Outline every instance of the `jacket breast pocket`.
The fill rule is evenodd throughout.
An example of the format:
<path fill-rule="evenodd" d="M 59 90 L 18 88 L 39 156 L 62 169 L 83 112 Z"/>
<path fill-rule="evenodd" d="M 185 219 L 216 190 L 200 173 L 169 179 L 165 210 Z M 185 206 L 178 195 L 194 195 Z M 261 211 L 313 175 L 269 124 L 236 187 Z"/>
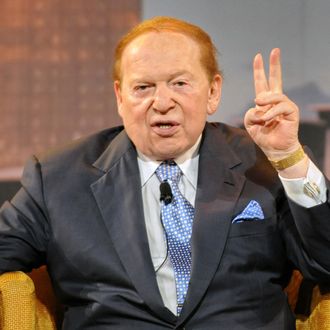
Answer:
<path fill-rule="evenodd" d="M 232 223 L 229 232 L 229 238 L 249 236 L 266 235 L 276 230 L 276 224 L 275 217 L 270 217 L 262 220 L 257 219 L 255 220 L 248 219 L 238 223 Z"/>

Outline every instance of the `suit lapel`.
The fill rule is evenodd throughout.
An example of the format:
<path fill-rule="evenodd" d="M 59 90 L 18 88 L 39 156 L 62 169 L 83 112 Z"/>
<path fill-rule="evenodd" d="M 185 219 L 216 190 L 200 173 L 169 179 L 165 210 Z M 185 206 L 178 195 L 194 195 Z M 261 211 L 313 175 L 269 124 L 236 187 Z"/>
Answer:
<path fill-rule="evenodd" d="M 204 135 L 200 151 L 199 171 L 197 193 L 195 207 L 195 214 L 192 237 L 192 267 L 191 280 L 185 304 L 179 319 L 179 325 L 186 319 L 199 303 L 206 291 L 219 265 L 225 246 L 230 226 L 234 208 L 246 178 L 236 173 L 232 169 L 242 162 L 229 146 L 220 130 L 214 129 L 208 125 Z"/>
<path fill-rule="evenodd" d="M 162 319 L 175 324 L 176 318 L 163 304 L 157 284 L 156 278 L 151 259 L 144 219 L 140 177 L 138 168 L 136 151 L 123 130 L 112 142 L 110 146 L 93 165 L 105 173 L 102 177 L 91 185 L 92 190 L 99 207 L 110 236 L 118 254 L 138 293 L 150 308 Z M 192 239 L 192 252 L 193 258 L 191 282 L 183 309 L 178 321 L 177 326 L 183 323 L 190 315 L 202 299 L 220 263 L 230 226 L 234 208 L 245 181 L 244 176 L 234 172 L 233 168 L 239 165 L 241 161 L 227 143 L 223 133 L 217 128 L 207 125 L 200 150 L 199 172 L 195 208 L 196 212 L 194 221 Z"/>
<path fill-rule="evenodd" d="M 175 322 L 176 318 L 168 309 L 164 307 L 158 287 L 150 253 L 145 225 L 142 202 L 140 177 L 138 168 L 136 151 L 123 130 L 111 143 L 111 146 L 104 153 L 93 165 L 106 173 L 91 186 L 94 195 L 113 243 L 120 258 L 136 289 L 142 298 L 157 315 L 168 322 Z"/>

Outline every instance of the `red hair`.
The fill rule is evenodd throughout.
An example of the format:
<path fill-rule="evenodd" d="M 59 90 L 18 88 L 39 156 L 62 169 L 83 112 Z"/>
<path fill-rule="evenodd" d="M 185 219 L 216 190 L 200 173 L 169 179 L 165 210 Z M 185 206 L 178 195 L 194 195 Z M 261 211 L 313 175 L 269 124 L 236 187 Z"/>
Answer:
<path fill-rule="evenodd" d="M 209 35 L 199 27 L 190 23 L 175 18 L 163 16 L 159 16 L 148 20 L 146 20 L 137 25 L 120 40 L 115 50 L 113 70 L 113 79 L 120 81 L 121 75 L 121 61 L 123 53 L 127 46 L 136 38 L 146 33 L 153 32 L 175 32 L 180 33 L 196 41 L 200 49 L 200 61 L 206 72 L 209 80 L 211 82 L 216 74 L 222 74 L 218 67 L 217 58 L 217 51 Z"/>

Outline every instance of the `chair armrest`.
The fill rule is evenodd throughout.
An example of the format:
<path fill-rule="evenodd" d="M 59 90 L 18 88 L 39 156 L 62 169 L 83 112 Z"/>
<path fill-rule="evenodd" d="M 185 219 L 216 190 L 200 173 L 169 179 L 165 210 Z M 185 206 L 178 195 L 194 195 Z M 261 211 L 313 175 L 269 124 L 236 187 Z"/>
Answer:
<path fill-rule="evenodd" d="M 297 316 L 296 327 L 297 330 L 330 330 L 330 293 L 321 294 L 318 285 L 313 290 L 312 300 L 311 307 L 311 313 L 308 318 L 300 315 Z"/>
<path fill-rule="evenodd" d="M 19 272 L 11 272 L 5 273 L 0 276 L 0 311 L 1 329 L 8 330 L 15 330 L 19 329 L 24 330 L 35 330 L 36 328 L 35 308 L 36 302 L 34 290 L 34 285 L 32 279 L 23 272 L 17 271 Z"/>
<path fill-rule="evenodd" d="M 56 323 L 54 309 L 54 304 L 55 298 L 52 291 L 46 267 L 42 267 L 28 274 L 18 271 L 5 273 L 0 276 L 0 329 L 7 330 L 56 330 Z"/>

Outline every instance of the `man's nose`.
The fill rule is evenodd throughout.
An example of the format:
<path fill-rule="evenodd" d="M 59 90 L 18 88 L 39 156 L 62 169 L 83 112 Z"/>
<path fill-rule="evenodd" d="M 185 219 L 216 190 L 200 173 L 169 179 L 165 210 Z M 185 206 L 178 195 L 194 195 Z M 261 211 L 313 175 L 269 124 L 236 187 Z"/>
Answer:
<path fill-rule="evenodd" d="M 171 109 L 175 106 L 175 102 L 173 98 L 173 93 L 170 88 L 166 85 L 161 85 L 163 86 L 157 86 L 155 92 L 153 102 L 153 107 L 156 111 L 165 112 L 166 112 Z"/>

